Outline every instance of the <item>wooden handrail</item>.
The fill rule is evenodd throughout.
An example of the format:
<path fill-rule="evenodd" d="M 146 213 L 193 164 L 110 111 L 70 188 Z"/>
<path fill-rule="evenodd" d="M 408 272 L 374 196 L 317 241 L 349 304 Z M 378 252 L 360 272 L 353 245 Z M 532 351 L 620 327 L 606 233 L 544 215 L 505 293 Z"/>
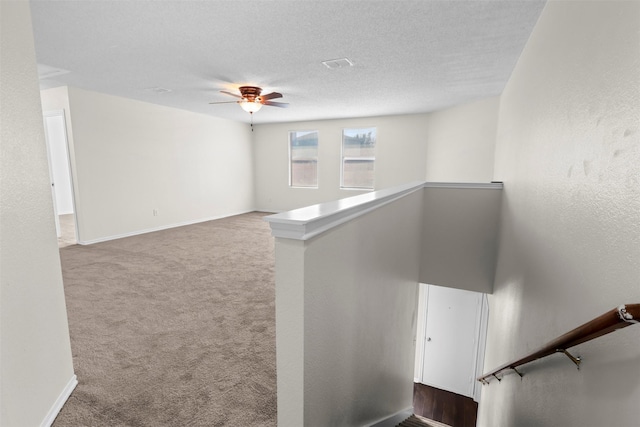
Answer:
<path fill-rule="evenodd" d="M 496 375 L 506 370 L 512 370 L 522 377 L 522 375 L 516 368 L 522 365 L 555 353 L 561 352 L 568 356 L 579 368 L 580 358 L 572 356 L 567 349 L 625 327 L 635 323 L 640 323 L 640 304 L 629 304 L 622 305 L 574 329 L 551 341 L 538 350 L 524 357 L 511 362 L 478 377 L 478 381 L 487 384 L 491 378 L 501 379 Z"/>

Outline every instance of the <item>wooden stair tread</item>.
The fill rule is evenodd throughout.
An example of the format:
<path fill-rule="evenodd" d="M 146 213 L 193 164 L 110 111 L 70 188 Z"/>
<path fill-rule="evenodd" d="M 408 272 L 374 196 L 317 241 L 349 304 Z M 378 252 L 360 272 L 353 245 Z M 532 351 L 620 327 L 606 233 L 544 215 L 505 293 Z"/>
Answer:
<path fill-rule="evenodd" d="M 413 415 L 408 418 L 396 426 L 399 427 L 450 427 L 449 425 L 422 417 L 417 415 Z"/>

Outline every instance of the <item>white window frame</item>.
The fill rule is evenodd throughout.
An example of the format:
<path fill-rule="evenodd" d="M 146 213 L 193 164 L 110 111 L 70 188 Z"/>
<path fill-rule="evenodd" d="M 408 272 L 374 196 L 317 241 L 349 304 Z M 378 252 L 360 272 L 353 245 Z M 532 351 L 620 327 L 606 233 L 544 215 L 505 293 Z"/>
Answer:
<path fill-rule="evenodd" d="M 304 189 L 319 189 L 319 146 L 320 132 L 317 130 L 289 130 L 287 136 L 288 134 L 288 142 L 287 140 L 289 158 L 288 165 L 289 179 L 288 177 L 289 188 Z M 317 145 L 315 161 L 316 161 L 316 186 L 301 186 L 293 184 L 293 176 L 292 171 L 293 161 L 292 157 L 291 134 L 294 133 L 316 133 L 318 142 Z M 309 160 L 315 160 L 311 157 L 307 159 Z M 307 160 L 306 158 L 301 159 L 296 160 Z"/>
<path fill-rule="evenodd" d="M 340 168 L 340 189 L 343 190 L 371 191 L 375 190 L 375 164 L 376 156 L 360 157 L 344 157 L 344 142 L 345 130 L 364 129 L 374 129 L 376 136 L 376 147 L 377 145 L 377 126 L 362 126 L 358 127 L 343 128 L 341 136 L 341 145 Z M 371 187 L 348 187 L 344 185 L 344 165 L 345 161 L 353 160 L 358 160 L 369 161 L 373 162 L 374 166 L 374 177 L 373 182 Z"/>

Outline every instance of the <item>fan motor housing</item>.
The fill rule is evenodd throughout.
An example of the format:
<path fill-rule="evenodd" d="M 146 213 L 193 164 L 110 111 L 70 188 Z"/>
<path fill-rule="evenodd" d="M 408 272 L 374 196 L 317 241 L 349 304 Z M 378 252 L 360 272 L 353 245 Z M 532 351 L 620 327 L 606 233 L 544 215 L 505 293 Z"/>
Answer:
<path fill-rule="evenodd" d="M 239 90 L 242 95 L 242 97 L 250 101 L 253 101 L 260 96 L 261 92 L 262 89 L 258 87 L 252 86 L 242 86 L 238 88 L 240 89 Z"/>

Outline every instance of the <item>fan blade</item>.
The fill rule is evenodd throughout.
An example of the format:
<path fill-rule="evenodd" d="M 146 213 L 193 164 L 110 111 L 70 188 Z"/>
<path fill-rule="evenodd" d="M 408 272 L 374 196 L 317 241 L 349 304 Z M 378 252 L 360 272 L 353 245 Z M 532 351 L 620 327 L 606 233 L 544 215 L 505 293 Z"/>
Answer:
<path fill-rule="evenodd" d="M 223 90 L 220 91 L 220 92 L 234 97 L 242 99 L 242 96 L 235 94 L 234 93 Z"/>
<path fill-rule="evenodd" d="M 265 105 L 283 108 L 287 108 L 289 105 L 288 103 L 274 102 L 270 101 L 266 101 L 262 104 Z"/>
<path fill-rule="evenodd" d="M 241 101 L 223 101 L 221 102 L 211 102 L 208 104 L 223 104 L 234 103 L 238 103 Z"/>
<path fill-rule="evenodd" d="M 281 98 L 284 96 L 280 93 L 276 92 L 273 92 L 265 95 L 261 95 L 260 98 L 265 101 L 270 99 Z"/>

